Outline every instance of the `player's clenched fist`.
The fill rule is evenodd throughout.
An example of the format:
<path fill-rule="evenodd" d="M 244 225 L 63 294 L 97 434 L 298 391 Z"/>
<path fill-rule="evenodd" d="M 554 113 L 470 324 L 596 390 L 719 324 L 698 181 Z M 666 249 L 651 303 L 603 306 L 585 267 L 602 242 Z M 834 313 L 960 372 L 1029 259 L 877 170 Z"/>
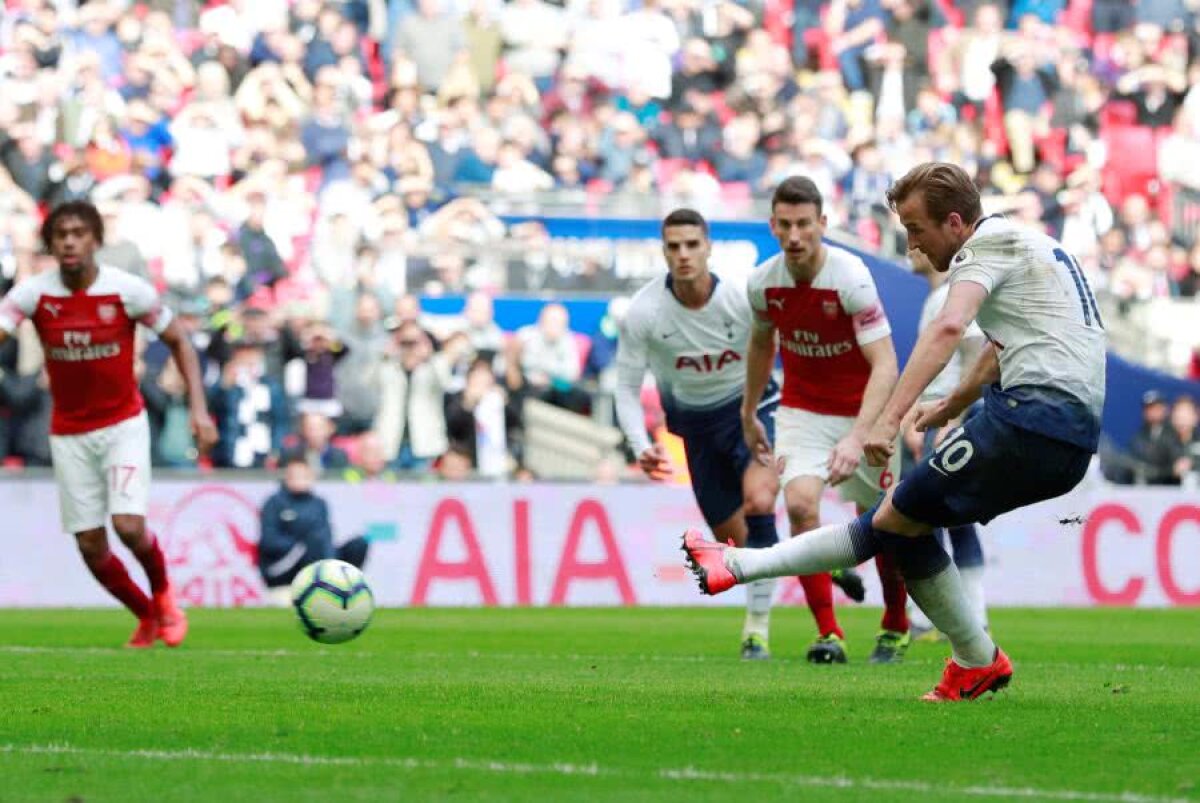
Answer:
<path fill-rule="evenodd" d="M 897 426 L 880 421 L 879 420 L 872 429 L 863 446 L 863 451 L 869 465 L 877 467 L 887 466 L 890 459 L 895 451 L 895 443 L 898 430 Z"/>
<path fill-rule="evenodd" d="M 742 426 L 744 439 L 752 454 L 757 461 L 764 466 L 768 467 L 772 466 L 772 449 L 764 425 L 755 412 L 751 412 L 749 415 L 743 414 Z"/>
<path fill-rule="evenodd" d="M 207 412 L 193 412 L 190 417 L 191 430 L 198 451 L 202 454 L 207 454 L 216 444 L 218 440 L 218 431 L 213 421 Z"/>
<path fill-rule="evenodd" d="M 828 466 L 829 475 L 828 479 L 830 486 L 836 486 L 853 476 L 857 470 L 863 456 L 863 448 L 861 442 L 852 434 L 840 440 L 835 446 L 830 455 Z"/>
<path fill-rule="evenodd" d="M 655 444 L 642 452 L 638 459 L 639 465 L 645 474 L 652 480 L 661 481 L 668 479 L 673 473 L 672 465 L 664 447 L 660 444 Z"/>
<path fill-rule="evenodd" d="M 931 429 L 937 429 L 943 427 L 955 417 L 957 411 L 951 408 L 947 399 L 943 398 L 931 403 L 919 405 L 913 426 L 919 432 L 925 432 Z"/>

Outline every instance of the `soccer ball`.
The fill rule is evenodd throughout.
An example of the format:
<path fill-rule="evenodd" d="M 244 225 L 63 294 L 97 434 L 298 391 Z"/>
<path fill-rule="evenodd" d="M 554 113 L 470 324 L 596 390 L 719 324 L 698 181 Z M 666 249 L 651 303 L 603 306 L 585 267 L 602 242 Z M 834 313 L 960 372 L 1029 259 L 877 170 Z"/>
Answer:
<path fill-rule="evenodd" d="M 360 570 L 349 563 L 333 559 L 326 559 L 308 565 L 297 574 L 290 586 L 291 598 L 301 628 L 308 637 L 320 643 L 333 644 L 349 641 L 363 632 L 370 623 L 374 610 L 374 597 Z"/>

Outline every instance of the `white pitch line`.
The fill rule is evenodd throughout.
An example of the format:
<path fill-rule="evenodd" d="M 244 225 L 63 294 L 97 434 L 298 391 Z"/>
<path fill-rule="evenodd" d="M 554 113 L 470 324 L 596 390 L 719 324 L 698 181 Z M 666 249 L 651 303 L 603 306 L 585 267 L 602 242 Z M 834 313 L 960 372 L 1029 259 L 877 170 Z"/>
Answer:
<path fill-rule="evenodd" d="M 0 653 L 13 654 L 68 654 L 91 655 L 126 655 L 145 654 L 145 650 L 137 650 L 120 647 L 99 647 L 35 645 L 0 645 Z M 329 651 L 323 649 L 305 650 L 295 650 L 279 649 L 273 650 L 239 649 L 205 649 L 201 648 L 170 652 L 181 655 L 239 657 L 300 657 L 308 655 L 323 654 Z"/>
<path fill-rule="evenodd" d="M 628 661 L 647 663 L 687 664 L 706 663 L 722 664 L 741 663 L 737 656 L 712 656 L 700 655 L 536 653 L 489 652 L 471 650 L 463 652 L 407 652 L 391 654 L 387 656 L 421 660 L 484 660 L 515 661 L 534 660 L 605 663 Z M 196 657 L 210 656 L 231 657 L 294 658 L 334 655 L 339 651 L 336 647 L 314 647 L 305 649 L 210 649 L 201 647 L 169 652 L 174 655 Z M 1115 663 L 1080 663 L 1025 660 L 1018 659 L 1014 662 L 1018 668 L 1039 669 L 1088 669 L 1123 672 L 1200 672 L 1200 666 L 1153 665 Z M 141 654 L 142 651 L 116 647 L 32 645 L 0 645 L 0 654 L 51 654 L 118 655 Z M 941 658 L 914 658 L 910 655 L 905 663 L 915 666 L 942 666 Z M 356 659 L 384 657 L 383 653 L 355 650 L 344 653 Z M 776 658 L 779 663 L 803 663 L 799 657 L 787 658 Z"/>
<path fill-rule="evenodd" d="M 465 758 L 433 759 L 410 757 L 365 757 L 277 753 L 238 753 L 195 750 L 134 749 L 130 750 L 79 747 L 67 744 L 22 745 L 2 744 L 0 754 L 90 756 L 170 762 L 203 761 L 211 762 L 311 766 L 383 767 L 401 770 L 466 771 L 498 774 L 603 777 L 645 781 L 653 778 L 689 783 L 734 784 L 760 783 L 823 789 L 888 791 L 999 799 L 1042 799 L 1088 803 L 1193 803 L 1186 798 L 1170 798 L 1130 792 L 1111 793 L 1025 787 L 996 787 L 944 785 L 918 781 L 807 775 L 787 773 L 749 773 L 707 770 L 690 767 L 640 770 L 563 762 L 539 764 Z"/>

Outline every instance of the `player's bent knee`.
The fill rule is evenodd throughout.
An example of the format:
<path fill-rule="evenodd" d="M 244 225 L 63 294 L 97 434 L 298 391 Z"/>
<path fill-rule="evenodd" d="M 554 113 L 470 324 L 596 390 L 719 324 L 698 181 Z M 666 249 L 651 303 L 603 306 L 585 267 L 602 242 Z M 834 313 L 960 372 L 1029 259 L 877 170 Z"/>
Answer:
<path fill-rule="evenodd" d="M 75 533 L 76 540 L 78 549 L 85 561 L 90 562 L 101 559 L 108 553 L 109 548 L 106 530 L 102 527 Z"/>
<path fill-rule="evenodd" d="M 773 514 L 775 510 L 776 494 L 770 493 L 767 489 L 759 490 L 747 495 L 745 499 L 745 510 L 747 515 L 754 515 Z"/>
<path fill-rule="evenodd" d="M 132 547 L 140 546 L 146 535 L 145 520 L 143 516 L 124 514 L 113 514 L 112 519 L 113 529 L 126 545 Z"/>
<path fill-rule="evenodd" d="M 895 508 L 892 504 L 892 495 L 890 491 L 880 504 L 872 520 L 872 527 L 883 532 L 904 536 L 915 537 L 927 534 L 932 531 L 933 527 L 910 519 Z"/>

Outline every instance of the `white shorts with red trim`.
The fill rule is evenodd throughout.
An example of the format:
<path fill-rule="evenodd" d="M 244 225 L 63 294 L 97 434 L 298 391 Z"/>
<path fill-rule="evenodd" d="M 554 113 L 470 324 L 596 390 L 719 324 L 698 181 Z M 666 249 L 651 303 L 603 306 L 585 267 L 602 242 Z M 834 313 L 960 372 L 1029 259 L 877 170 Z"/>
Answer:
<path fill-rule="evenodd" d="M 828 464 L 830 456 L 837 443 L 852 431 L 855 418 L 819 414 L 801 409 L 781 406 L 776 413 L 775 442 L 775 455 L 785 461 L 780 482 L 785 486 L 796 478 L 808 476 L 827 482 L 829 474 Z M 865 508 L 875 505 L 881 493 L 897 481 L 900 469 L 899 442 L 887 468 L 871 467 L 863 457 L 855 474 L 839 485 L 837 489 L 842 499 Z"/>
<path fill-rule="evenodd" d="M 50 435 L 51 454 L 59 492 L 61 521 L 64 532 L 73 533 L 103 527 L 110 515 L 146 515 L 151 468 L 149 424 L 145 410 L 138 415 L 112 425 L 78 435 Z"/>

